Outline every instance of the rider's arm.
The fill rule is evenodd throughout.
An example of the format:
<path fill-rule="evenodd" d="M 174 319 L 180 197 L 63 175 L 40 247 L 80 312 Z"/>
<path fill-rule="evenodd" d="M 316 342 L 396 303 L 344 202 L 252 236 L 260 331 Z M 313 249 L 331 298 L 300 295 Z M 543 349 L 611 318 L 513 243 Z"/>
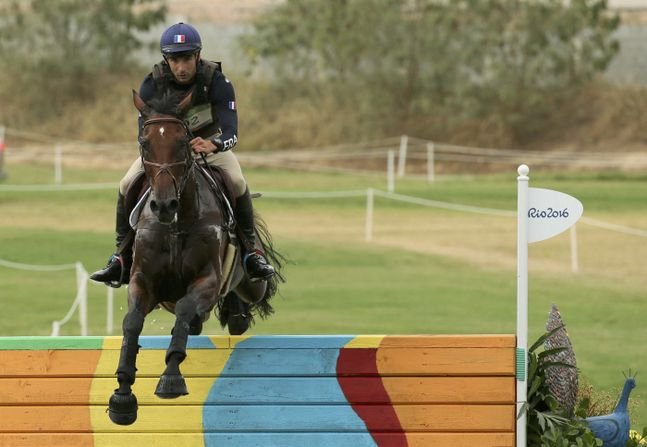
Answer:
<path fill-rule="evenodd" d="M 230 81 L 224 75 L 216 73 L 213 78 L 212 85 L 210 91 L 211 96 L 210 99 L 217 117 L 222 133 L 219 137 L 222 143 L 222 147 L 218 151 L 225 151 L 230 150 L 237 144 L 237 134 L 238 128 L 237 109 L 234 88 Z"/>

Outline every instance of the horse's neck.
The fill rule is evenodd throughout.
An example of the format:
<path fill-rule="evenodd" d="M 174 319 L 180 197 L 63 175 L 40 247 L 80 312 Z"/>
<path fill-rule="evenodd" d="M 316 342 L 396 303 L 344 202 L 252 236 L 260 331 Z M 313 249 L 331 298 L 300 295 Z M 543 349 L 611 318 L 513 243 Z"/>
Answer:
<path fill-rule="evenodd" d="M 222 224 L 222 216 L 215 195 L 208 182 L 195 166 L 193 169 L 192 178 L 188 179 L 182 196 L 180 202 L 180 208 L 179 213 L 180 221 L 187 220 L 194 222 L 197 220 L 207 221 L 211 226 L 215 223 Z"/>

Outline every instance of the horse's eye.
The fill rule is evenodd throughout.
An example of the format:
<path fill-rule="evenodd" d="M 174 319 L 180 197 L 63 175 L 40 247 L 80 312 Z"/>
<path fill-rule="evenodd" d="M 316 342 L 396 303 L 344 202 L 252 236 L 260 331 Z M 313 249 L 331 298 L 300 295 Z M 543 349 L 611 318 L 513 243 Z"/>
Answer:
<path fill-rule="evenodd" d="M 142 150 L 147 152 L 150 147 L 150 141 L 144 138 L 140 138 L 139 140 L 139 144 Z"/>

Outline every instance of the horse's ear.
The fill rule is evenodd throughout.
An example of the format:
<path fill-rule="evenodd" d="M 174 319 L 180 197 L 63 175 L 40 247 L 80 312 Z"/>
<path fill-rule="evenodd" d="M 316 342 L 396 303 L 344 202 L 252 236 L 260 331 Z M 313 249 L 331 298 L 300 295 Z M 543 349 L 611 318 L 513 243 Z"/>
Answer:
<path fill-rule="evenodd" d="M 152 114 L 152 110 L 141 98 L 135 90 L 132 90 L 133 96 L 133 101 L 135 106 L 143 116 L 149 116 Z"/>
<path fill-rule="evenodd" d="M 192 97 L 192 92 L 191 92 L 179 103 L 176 109 L 176 115 L 180 117 L 184 116 L 186 112 L 187 112 L 191 103 Z"/>

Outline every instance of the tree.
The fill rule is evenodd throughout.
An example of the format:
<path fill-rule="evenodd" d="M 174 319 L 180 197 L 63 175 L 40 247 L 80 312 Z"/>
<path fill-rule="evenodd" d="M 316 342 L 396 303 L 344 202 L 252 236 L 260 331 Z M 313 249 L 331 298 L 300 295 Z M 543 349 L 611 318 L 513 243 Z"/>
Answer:
<path fill-rule="evenodd" d="M 552 96 L 578 87 L 606 68 L 619 48 L 612 35 L 619 23 L 618 17 L 609 14 L 605 0 L 372 0 L 289 0 L 259 17 L 252 32 L 241 42 L 252 60 L 272 65 L 277 79 L 289 83 L 290 91 L 319 98 L 332 94 L 340 104 L 352 102 L 357 112 L 370 121 L 373 128 L 387 120 L 390 135 L 405 129 L 412 120 L 433 116 L 443 125 L 460 125 L 471 120 L 489 121 L 510 131 L 518 139 L 523 139 L 549 110 Z"/>
<path fill-rule="evenodd" d="M 144 45 L 143 39 L 136 34 L 148 30 L 154 25 L 164 20 L 166 12 L 166 5 L 158 0 L 58 0 L 54 2 L 45 0 L 29 0 L 25 1 L 13 0 L 9 7 L 13 19 L 7 21 L 7 31 L 4 36 L 5 41 L 0 50 L 23 50 L 42 59 L 56 59 L 70 62 L 88 57 L 84 65 L 95 64 L 102 68 L 118 69 L 129 62 L 133 52 Z"/>
<path fill-rule="evenodd" d="M 0 55 L 10 68 L 20 73 L 20 77 L 28 77 L 29 81 L 44 86 L 54 81 L 68 93 L 71 88 L 82 89 L 82 94 L 91 94 L 93 75 L 101 72 L 126 73 L 133 64 L 133 52 L 146 44 L 138 34 L 165 19 L 166 7 L 157 0 L 36 0 L 14 0 L 4 7 L 3 18 L 0 22 Z"/>

